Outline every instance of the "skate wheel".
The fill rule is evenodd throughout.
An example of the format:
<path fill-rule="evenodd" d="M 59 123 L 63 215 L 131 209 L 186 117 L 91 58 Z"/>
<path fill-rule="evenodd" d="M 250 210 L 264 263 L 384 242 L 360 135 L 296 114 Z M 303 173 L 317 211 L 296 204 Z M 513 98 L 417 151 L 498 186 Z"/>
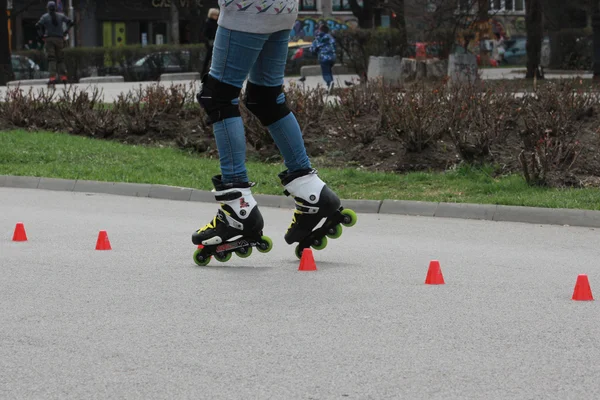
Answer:
<path fill-rule="evenodd" d="M 195 251 L 194 255 L 194 259 L 195 263 L 199 266 L 207 266 L 210 261 L 211 257 L 206 257 L 201 254 L 202 250 L 203 249 L 199 249 Z"/>
<path fill-rule="evenodd" d="M 297 245 L 295 249 L 295 254 L 298 259 L 301 259 L 303 251 L 304 250 L 300 248 L 300 245 Z"/>
<path fill-rule="evenodd" d="M 321 250 L 325 249 L 328 243 L 327 237 L 323 237 L 323 238 L 315 240 L 314 240 L 312 245 L 310 246 L 316 250 Z"/>
<path fill-rule="evenodd" d="M 228 253 L 223 255 L 215 254 L 215 259 L 220 262 L 224 262 L 222 263 L 229 261 L 232 257 L 232 253 Z"/>
<path fill-rule="evenodd" d="M 338 224 L 338 225 L 335 226 L 330 228 L 328 231 L 327 236 L 328 237 L 332 239 L 337 239 L 342 236 L 343 230 L 342 226 Z"/>
<path fill-rule="evenodd" d="M 267 253 L 271 251 L 273 247 L 273 243 L 271 239 L 270 238 L 266 236 L 262 236 L 258 246 L 257 245 L 257 250 L 262 253 Z"/>
<path fill-rule="evenodd" d="M 235 251 L 236 255 L 241 258 L 247 258 L 252 254 L 253 248 L 251 247 L 245 247 Z"/>
<path fill-rule="evenodd" d="M 356 214 L 353 210 L 347 209 L 340 211 L 344 218 L 343 219 L 342 224 L 347 227 L 351 227 L 355 225 L 357 221 L 357 216 Z"/>

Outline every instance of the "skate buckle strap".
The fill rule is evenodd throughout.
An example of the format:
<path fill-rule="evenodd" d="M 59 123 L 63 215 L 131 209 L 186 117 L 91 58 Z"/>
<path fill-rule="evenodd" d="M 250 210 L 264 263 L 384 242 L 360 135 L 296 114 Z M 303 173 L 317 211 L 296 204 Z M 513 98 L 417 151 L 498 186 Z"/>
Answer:
<path fill-rule="evenodd" d="M 243 224 L 232 217 L 227 213 L 226 214 L 226 221 L 229 226 L 236 229 L 241 230 L 243 231 L 244 227 L 244 225 Z"/>
<path fill-rule="evenodd" d="M 217 194 L 215 194 L 215 197 L 216 201 L 222 202 L 235 200 L 241 197 L 242 197 L 242 195 L 241 191 L 232 191 L 223 193 Z"/>
<path fill-rule="evenodd" d="M 319 210 L 319 207 L 310 207 L 298 202 L 296 202 L 296 208 L 300 213 L 307 214 L 317 214 Z"/>

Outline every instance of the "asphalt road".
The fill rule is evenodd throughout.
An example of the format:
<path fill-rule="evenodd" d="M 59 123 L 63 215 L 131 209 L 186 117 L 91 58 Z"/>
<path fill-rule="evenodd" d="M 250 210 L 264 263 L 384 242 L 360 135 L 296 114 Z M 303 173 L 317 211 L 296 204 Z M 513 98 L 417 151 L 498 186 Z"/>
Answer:
<path fill-rule="evenodd" d="M 594 294 L 600 295 L 600 271 L 598 267 L 598 232 L 593 229 L 433 218 L 359 214 L 359 223 L 316 255 L 318 272 L 299 272 L 293 249 L 282 240 L 291 216 L 291 210 L 262 209 L 275 247 L 269 255 L 256 252 L 248 259 L 234 258 L 228 263 L 199 268 L 193 262 L 190 234 L 213 217 L 216 205 L 115 196 L 0 188 L 0 397 L 14 399 L 46 398 L 197 399 L 556 399 L 600 398 L 600 303 L 570 301 L 577 274 L 588 273 Z M 447 284 L 442 286 L 423 285 L 430 259 L 439 259 Z M 98 230 L 107 230 L 114 250 L 101 253 L 94 250 Z M 22 243 L 10 242 L 16 222 L 24 222 L 30 241 Z"/>

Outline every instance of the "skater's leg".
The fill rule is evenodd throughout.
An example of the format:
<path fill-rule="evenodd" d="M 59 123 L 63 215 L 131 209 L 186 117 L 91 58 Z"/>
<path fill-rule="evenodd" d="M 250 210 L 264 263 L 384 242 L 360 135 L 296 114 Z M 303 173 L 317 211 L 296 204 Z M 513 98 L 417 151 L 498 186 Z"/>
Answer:
<path fill-rule="evenodd" d="M 327 86 L 330 92 L 332 89 L 334 84 L 334 80 L 333 71 L 334 61 L 331 60 L 327 62 Z"/>
<path fill-rule="evenodd" d="M 317 232 L 314 237 L 318 240 L 328 234 L 335 233 L 338 225 L 344 217 L 339 211 L 342 202 L 338 197 L 319 177 L 311 165 L 307 155 L 301 131 L 295 116 L 287 107 L 282 89 L 289 36 L 289 31 L 283 31 L 271 35 L 250 73 L 245 102 L 249 110 L 256 115 L 269 130 L 283 156 L 287 170 L 281 173 L 279 177 L 286 190 L 286 194 L 292 195 L 296 203 L 296 209 L 290 226 L 285 235 L 286 243 L 302 242 L 301 249 L 306 247 L 305 238 L 312 239 L 311 234 L 316 225 L 324 218 L 330 219 L 323 229 Z"/>
<path fill-rule="evenodd" d="M 322 75 L 328 89 L 330 85 L 333 80 L 332 73 L 332 69 L 329 61 L 325 61 L 321 62 Z"/>
<path fill-rule="evenodd" d="M 57 68 L 57 72 L 60 76 L 61 81 L 66 82 L 67 78 L 66 76 L 67 74 L 66 67 L 64 61 L 64 48 L 65 42 L 62 40 L 58 40 L 56 46 L 56 52 Z"/>
<path fill-rule="evenodd" d="M 204 61 L 201 75 L 203 76 L 204 75 L 208 72 L 210 66 L 210 62 L 212 58 L 212 52 L 213 47 L 211 46 L 207 46 L 207 52 Z"/>
<path fill-rule="evenodd" d="M 45 46 L 47 54 L 48 64 L 49 68 L 50 82 L 54 82 L 56 78 L 57 68 L 56 52 L 56 48 L 54 38 L 47 37 L 45 41 Z"/>
<path fill-rule="evenodd" d="M 239 94 L 246 78 L 251 68 L 258 56 L 268 35 L 253 34 L 234 31 L 219 27 L 215 39 L 211 64 L 209 74 L 204 78 L 202 90 L 197 99 L 206 110 L 212 124 L 216 142 L 219 153 L 223 183 L 248 182 L 248 177 L 245 165 L 246 153 L 246 143 L 244 126 L 239 110 Z"/>
<path fill-rule="evenodd" d="M 249 110 L 266 126 L 283 156 L 286 167 L 291 171 L 306 170 L 311 168 L 310 160 L 307 155 L 300 127 L 294 115 L 287 107 L 285 96 L 282 89 L 288 50 L 289 31 L 281 31 L 270 35 L 250 73 L 245 102 Z"/>
<path fill-rule="evenodd" d="M 251 192 L 252 185 L 248 180 L 247 172 L 245 167 L 246 151 L 245 131 L 239 109 L 239 95 L 244 82 L 252 66 L 257 58 L 268 35 L 252 34 L 233 31 L 219 27 L 216 34 L 210 71 L 204 78 L 201 92 L 197 96 L 197 100 L 205 110 L 212 125 L 220 159 L 221 175 L 212 178 L 215 198 L 222 206 L 212 221 L 192 234 L 192 242 L 206 247 L 201 253 L 195 254 L 197 264 L 204 265 L 212 254 L 222 254 L 236 250 L 245 251 L 250 247 L 259 245 L 262 235 L 263 219 Z M 260 246 L 264 246 L 266 242 L 261 242 Z"/>

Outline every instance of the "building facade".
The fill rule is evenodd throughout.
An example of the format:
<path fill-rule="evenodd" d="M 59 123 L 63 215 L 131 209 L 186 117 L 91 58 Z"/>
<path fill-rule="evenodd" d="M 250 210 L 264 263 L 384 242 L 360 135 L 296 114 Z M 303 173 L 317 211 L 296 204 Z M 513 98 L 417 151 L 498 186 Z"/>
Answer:
<path fill-rule="evenodd" d="M 470 0 L 457 0 L 453 3 L 437 0 L 424 1 L 420 0 L 405 0 L 405 14 L 409 41 L 426 41 L 427 32 L 442 21 L 452 21 L 452 17 L 467 22 L 474 19 L 477 12 L 476 1 Z M 525 25 L 525 0 L 490 0 L 489 19 L 493 33 L 497 33 L 505 39 L 526 36 Z M 441 16 L 438 14 L 446 14 Z"/>
<path fill-rule="evenodd" d="M 110 0 L 72 0 L 76 23 L 75 46 L 114 46 L 140 44 L 145 45 L 171 43 L 170 0 L 129 0 L 125 2 Z M 325 23 L 333 30 L 348 29 L 357 25 L 357 20 L 352 14 L 348 0 L 299 0 L 299 16 L 290 36 L 292 40 L 311 39 L 320 23 Z M 12 0 L 11 9 L 11 43 L 13 49 L 19 50 L 35 47 L 37 39 L 35 24 L 46 11 L 47 0 Z M 198 43 L 201 37 L 200 33 L 206 19 L 206 13 L 209 8 L 218 6 L 218 0 L 177 0 L 179 7 L 180 43 Z M 63 13 L 68 14 L 67 0 L 57 0 L 58 7 Z"/>
<path fill-rule="evenodd" d="M 167 44 L 171 42 L 170 16 L 170 0 L 129 0 L 125 2 L 110 0 L 72 0 L 77 24 L 75 46 L 114 46 L 138 44 Z M 319 25 L 325 22 L 333 31 L 353 28 L 358 25 L 357 18 L 351 13 L 349 0 L 298 0 L 299 8 L 299 16 L 291 32 L 291 41 L 312 40 Z M 35 24 L 45 11 L 47 0 L 12 0 L 12 47 L 17 50 L 35 46 L 36 37 Z M 506 38 L 525 36 L 525 0 L 490 0 L 490 18 L 493 31 Z M 218 7 L 218 0 L 178 0 L 180 23 L 180 43 L 197 43 L 201 37 L 200 33 L 206 18 L 206 10 L 211 7 Z M 405 0 L 405 16 L 409 40 L 413 42 L 423 40 L 430 23 L 429 17 L 436 11 L 436 3 L 445 3 L 440 0 Z M 474 9 L 467 9 L 473 0 L 456 0 L 456 13 L 474 13 Z M 383 14 L 381 26 L 385 27 L 390 25 L 390 17 Z M 58 5 L 66 10 L 66 0 L 57 0 Z"/>
<path fill-rule="evenodd" d="M 349 29 L 358 26 L 358 21 L 351 11 L 348 0 L 298 0 L 299 10 L 298 18 L 291 32 L 291 40 L 296 41 L 305 39 L 309 40 L 313 37 L 320 24 L 327 24 L 332 31 Z M 358 0 L 359 5 L 362 5 L 362 0 Z"/>

